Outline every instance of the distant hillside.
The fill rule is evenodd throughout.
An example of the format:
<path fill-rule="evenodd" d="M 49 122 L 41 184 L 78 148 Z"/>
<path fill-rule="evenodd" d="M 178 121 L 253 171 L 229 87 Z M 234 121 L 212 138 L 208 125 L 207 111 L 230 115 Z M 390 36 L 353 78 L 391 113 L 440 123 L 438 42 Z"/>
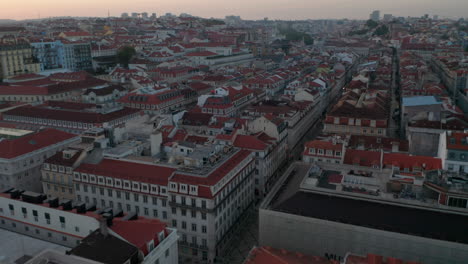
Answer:
<path fill-rule="evenodd" d="M 0 24 L 6 24 L 17 23 L 17 22 L 16 20 L 8 19 L 0 19 Z"/>

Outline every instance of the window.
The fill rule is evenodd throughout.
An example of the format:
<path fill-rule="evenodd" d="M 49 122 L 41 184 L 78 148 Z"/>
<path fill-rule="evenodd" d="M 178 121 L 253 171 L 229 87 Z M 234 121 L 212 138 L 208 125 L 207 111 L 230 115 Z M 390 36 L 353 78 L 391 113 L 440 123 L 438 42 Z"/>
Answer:
<path fill-rule="evenodd" d="M 125 193 L 125 198 L 126 200 L 130 200 L 130 193 L 126 192 Z"/>
<path fill-rule="evenodd" d="M 33 210 L 33 213 L 34 221 L 38 222 L 38 214 L 37 210 Z"/>
<path fill-rule="evenodd" d="M 194 223 L 192 223 L 192 231 L 196 232 L 197 230 L 197 225 Z"/>
<path fill-rule="evenodd" d="M 191 216 L 192 218 L 196 218 L 196 211 L 195 210 L 191 210 Z"/>
<path fill-rule="evenodd" d="M 181 209 L 181 212 L 182 216 L 186 216 L 186 209 Z"/>
<path fill-rule="evenodd" d="M 206 208 L 206 202 L 204 199 L 202 202 L 202 208 Z"/>
<path fill-rule="evenodd" d="M 309 154 L 315 154 L 315 148 L 310 148 L 309 150 Z"/>
<path fill-rule="evenodd" d="M 62 228 L 65 228 L 65 217 L 61 216 L 59 218 L 61 225 Z"/>
<path fill-rule="evenodd" d="M 149 209 L 145 207 L 144 210 L 144 215 L 148 216 L 149 214 Z"/>
<path fill-rule="evenodd" d="M 75 226 L 75 232 L 79 232 L 80 230 L 78 226 Z"/>
<path fill-rule="evenodd" d="M 182 227 L 181 225 L 182 229 L 186 229 L 186 222 L 184 221 L 182 221 Z"/>
<path fill-rule="evenodd" d="M 158 217 L 158 212 L 155 208 L 153 211 L 153 215 L 154 217 Z"/>
<path fill-rule="evenodd" d="M 107 189 L 108 193 L 108 196 L 111 197 L 112 197 L 113 192 L 112 189 Z"/>
<path fill-rule="evenodd" d="M 177 220 L 173 219 L 172 221 L 172 225 L 173 227 L 177 227 Z"/>
<path fill-rule="evenodd" d="M 40 230 L 39 229 L 35 229 L 35 233 L 38 234 L 40 234 Z"/>
<path fill-rule="evenodd" d="M 167 219 L 167 212 L 165 211 L 163 211 L 162 215 L 163 213 L 163 219 Z"/>
<path fill-rule="evenodd" d="M 135 193 L 134 196 L 134 201 L 137 202 L 138 202 L 139 198 L 139 195 Z"/>
<path fill-rule="evenodd" d="M 101 195 L 103 196 L 104 194 L 104 188 L 99 188 L 100 194 Z"/>
<path fill-rule="evenodd" d="M 65 241 L 67 241 L 67 237 L 66 236 L 62 236 L 62 240 Z"/>
<path fill-rule="evenodd" d="M 173 215 L 177 214 L 177 209 L 174 207 L 172 207 L 171 210 L 172 210 L 172 214 L 175 214 Z"/>
<path fill-rule="evenodd" d="M 46 213 L 44 214 L 47 224 L 50 224 L 50 214 L 48 213 Z"/>
<path fill-rule="evenodd" d="M 153 205 L 157 205 L 157 197 L 152 197 L 152 201 Z"/>
<path fill-rule="evenodd" d="M 206 213 L 201 213 L 202 219 L 205 220 L 207 219 Z"/>
<path fill-rule="evenodd" d="M 341 152 L 339 151 L 335 151 L 335 156 L 340 157 L 341 156 Z"/>
<path fill-rule="evenodd" d="M 207 233 L 207 228 L 204 224 L 202 227 L 202 233 Z"/>
<path fill-rule="evenodd" d="M 166 258 L 169 257 L 169 250 L 168 248 L 165 252 L 165 256 Z"/>
<path fill-rule="evenodd" d="M 145 195 L 143 195 L 143 201 L 144 203 L 148 203 L 148 197 Z"/>

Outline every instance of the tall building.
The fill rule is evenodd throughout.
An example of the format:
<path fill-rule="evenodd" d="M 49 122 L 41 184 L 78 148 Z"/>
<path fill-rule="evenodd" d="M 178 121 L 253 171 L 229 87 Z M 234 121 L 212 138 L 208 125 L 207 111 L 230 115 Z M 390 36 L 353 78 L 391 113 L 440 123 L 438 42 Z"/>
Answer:
<path fill-rule="evenodd" d="M 383 20 L 387 22 L 391 20 L 393 18 L 392 14 L 384 14 L 383 19 Z"/>
<path fill-rule="evenodd" d="M 75 192 L 77 200 L 86 204 L 112 208 L 127 212 L 135 212 L 146 217 L 158 218 L 176 228 L 180 237 L 179 252 L 182 259 L 195 259 L 200 263 L 211 263 L 226 250 L 235 229 L 254 201 L 254 177 L 255 165 L 251 152 L 226 146 L 221 148 L 215 155 L 210 156 L 214 149 L 195 150 L 185 145 L 179 147 L 174 153 L 181 155 L 177 156 L 172 155 L 169 159 L 186 164 L 178 169 L 150 163 L 105 159 L 96 164 L 82 163 L 74 172 Z"/>
<path fill-rule="evenodd" d="M 64 49 L 63 45 L 60 41 L 56 40 L 48 39 L 40 39 L 42 40 L 31 41 L 31 46 L 33 47 L 32 52 L 33 56 L 37 59 L 40 64 L 40 71 L 62 68 L 64 67 Z"/>
<path fill-rule="evenodd" d="M 122 13 L 121 16 L 121 18 L 128 18 L 129 16 L 129 14 L 125 12 L 126 13 Z"/>
<path fill-rule="evenodd" d="M 4 37 L 0 39 L 0 78 L 5 79 L 17 75 L 29 73 L 35 73 L 40 71 L 40 64 L 37 60 L 33 55 L 31 45 L 27 41 L 23 39 L 19 39 L 11 36 L 12 37 Z"/>
<path fill-rule="evenodd" d="M 379 21 L 380 19 L 380 11 L 378 10 L 373 11 L 370 15 L 370 19 L 374 21 Z"/>
<path fill-rule="evenodd" d="M 88 70 L 92 70 L 92 65 L 91 46 L 89 42 L 79 41 L 63 41 L 64 51 L 64 68 L 74 71 Z"/>

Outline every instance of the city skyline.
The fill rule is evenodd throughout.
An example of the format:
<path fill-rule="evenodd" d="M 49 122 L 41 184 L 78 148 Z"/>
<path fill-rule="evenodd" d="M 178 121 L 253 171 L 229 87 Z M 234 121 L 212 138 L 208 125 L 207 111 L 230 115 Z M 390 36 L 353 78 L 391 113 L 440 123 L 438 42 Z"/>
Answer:
<path fill-rule="evenodd" d="M 284 1 L 280 0 L 257 0 L 253 6 L 249 1 L 242 0 L 232 3 L 225 1 L 202 0 L 197 2 L 185 0 L 179 0 L 171 1 L 163 0 L 155 2 L 144 0 L 131 2 L 125 1 L 110 1 L 106 0 L 97 2 L 86 0 L 76 3 L 72 3 L 53 0 L 38 1 L 34 0 L 13 2 L 0 10 L 0 19 L 16 19 L 16 20 L 66 16 L 83 16 L 106 17 L 109 11 L 111 16 L 119 16 L 124 12 L 140 12 L 157 13 L 158 16 L 167 13 L 189 13 L 195 16 L 223 18 L 227 15 L 238 15 L 245 19 L 262 19 L 266 17 L 273 19 L 289 20 L 312 19 L 334 19 L 338 18 L 367 19 L 373 10 L 380 10 L 382 14 L 388 13 L 398 16 L 421 16 L 425 14 L 454 18 L 465 16 L 464 10 L 468 10 L 468 1 L 454 0 L 445 1 L 443 8 L 438 1 L 417 0 L 410 3 L 400 0 L 375 4 L 375 1 L 365 0 L 352 1 L 348 0 L 335 0 L 325 1 L 321 0 L 312 2 L 301 0 Z"/>

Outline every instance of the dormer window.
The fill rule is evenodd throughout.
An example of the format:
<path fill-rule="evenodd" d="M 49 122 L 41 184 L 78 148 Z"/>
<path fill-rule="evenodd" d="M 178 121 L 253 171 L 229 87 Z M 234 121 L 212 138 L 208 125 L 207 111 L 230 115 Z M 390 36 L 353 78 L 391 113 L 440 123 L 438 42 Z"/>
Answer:
<path fill-rule="evenodd" d="M 309 154 L 315 154 L 316 153 L 315 148 L 310 148 L 309 150 Z"/>

